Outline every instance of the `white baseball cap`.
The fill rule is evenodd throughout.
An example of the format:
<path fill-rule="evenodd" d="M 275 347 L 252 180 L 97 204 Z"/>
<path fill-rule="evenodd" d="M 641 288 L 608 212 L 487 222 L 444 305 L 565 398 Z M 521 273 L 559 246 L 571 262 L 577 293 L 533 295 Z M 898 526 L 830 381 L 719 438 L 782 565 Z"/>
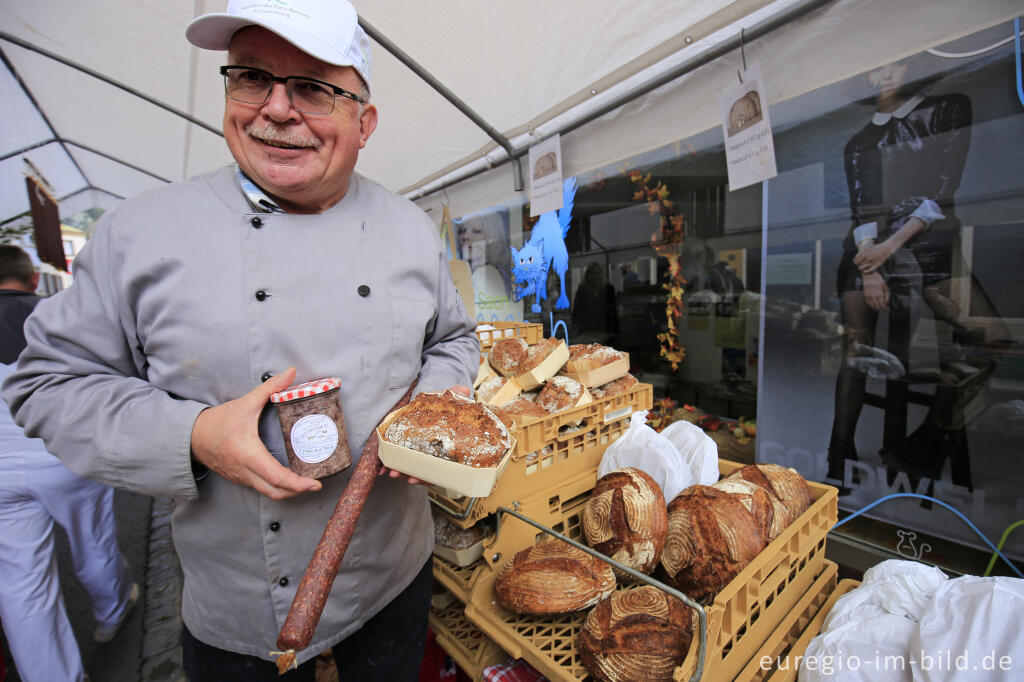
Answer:
<path fill-rule="evenodd" d="M 228 50 L 231 36 L 244 26 L 258 25 L 275 33 L 306 53 L 326 63 L 355 68 L 369 90 L 371 83 L 371 56 L 369 39 L 358 23 L 358 16 L 354 7 L 345 0 L 230 0 L 225 12 L 205 14 L 191 21 L 186 30 L 186 38 L 193 44 L 201 48 L 213 50 Z"/>

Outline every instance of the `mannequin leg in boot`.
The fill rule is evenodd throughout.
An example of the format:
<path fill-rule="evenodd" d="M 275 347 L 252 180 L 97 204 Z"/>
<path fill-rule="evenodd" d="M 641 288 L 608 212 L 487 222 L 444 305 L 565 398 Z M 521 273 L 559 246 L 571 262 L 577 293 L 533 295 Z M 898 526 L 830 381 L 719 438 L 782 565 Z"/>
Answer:
<path fill-rule="evenodd" d="M 866 374 L 851 367 L 847 361 L 855 344 L 874 345 L 874 330 L 878 314 L 869 308 L 861 291 L 847 291 L 842 294 L 841 310 L 844 327 L 844 359 L 837 376 L 834 407 L 834 417 L 828 452 L 828 477 L 843 482 L 845 471 L 845 463 L 847 459 L 857 460 L 854 439 L 857 424 L 861 412 L 866 386 Z"/>

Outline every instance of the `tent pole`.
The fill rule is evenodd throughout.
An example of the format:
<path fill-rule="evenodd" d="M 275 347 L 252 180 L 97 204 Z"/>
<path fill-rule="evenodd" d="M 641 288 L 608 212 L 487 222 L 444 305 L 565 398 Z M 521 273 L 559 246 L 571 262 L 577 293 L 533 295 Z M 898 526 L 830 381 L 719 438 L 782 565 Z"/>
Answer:
<path fill-rule="evenodd" d="M 377 30 L 360 16 L 359 23 L 368 35 L 372 38 L 429 85 L 437 92 L 477 125 L 481 129 L 495 142 L 507 152 L 509 159 L 513 159 L 513 150 L 511 142 L 422 66 L 395 44 Z M 514 185 L 515 191 L 522 191 L 523 187 L 522 171 L 519 162 L 513 163 Z M 488 159 L 488 167 L 493 165 Z"/>

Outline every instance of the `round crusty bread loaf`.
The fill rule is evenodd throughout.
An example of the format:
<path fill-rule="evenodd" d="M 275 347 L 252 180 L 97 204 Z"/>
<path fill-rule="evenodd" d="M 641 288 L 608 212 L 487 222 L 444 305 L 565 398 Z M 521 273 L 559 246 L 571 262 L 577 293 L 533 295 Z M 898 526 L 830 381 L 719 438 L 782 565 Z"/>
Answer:
<path fill-rule="evenodd" d="M 582 663 L 593 678 L 607 682 L 633 682 L 639 680 L 662 681 L 672 680 L 674 671 L 683 661 L 689 650 L 693 636 L 696 612 L 684 605 L 682 601 L 652 586 L 644 586 L 617 592 L 597 605 L 588 615 L 579 633 L 579 649 Z"/>
<path fill-rule="evenodd" d="M 756 484 L 744 479 L 736 479 L 728 478 L 719 481 L 711 486 L 717 489 L 722 490 L 736 497 L 753 516 L 757 522 L 758 527 L 767 543 L 773 540 L 785 526 L 784 522 L 788 516 L 788 511 L 782 503 L 773 495 Z"/>
<path fill-rule="evenodd" d="M 546 382 L 536 399 L 536 404 L 551 414 L 576 406 L 583 395 L 584 387 L 577 381 L 567 376 L 555 376 Z"/>
<path fill-rule="evenodd" d="M 416 396 L 389 425 L 384 436 L 388 442 L 444 459 L 476 467 L 495 467 L 512 445 L 510 432 L 503 422 L 486 406 L 461 395 L 448 391 L 441 393 L 422 393 Z"/>
<path fill-rule="evenodd" d="M 528 347 L 527 343 L 518 337 L 508 339 L 500 339 L 493 344 L 489 355 L 490 365 L 505 376 L 516 376 L 519 372 L 519 368 L 525 358 Z"/>
<path fill-rule="evenodd" d="M 571 373 L 578 373 L 590 371 L 624 358 L 625 354 L 611 347 L 595 343 L 593 344 L 573 344 L 568 347 L 569 357 L 565 366 L 565 371 Z"/>
<path fill-rule="evenodd" d="M 565 342 L 556 338 L 544 338 L 537 343 L 529 345 L 518 369 L 518 374 L 521 375 L 528 373 L 535 369 L 554 352 L 557 347 Z"/>
<path fill-rule="evenodd" d="M 710 603 L 718 592 L 764 549 L 766 543 L 752 514 L 733 495 L 708 486 L 694 485 L 682 491 L 668 506 L 668 531 L 660 562 L 673 586 L 701 603 Z"/>
<path fill-rule="evenodd" d="M 635 376 L 629 374 L 624 375 L 624 376 L 597 387 L 594 387 L 589 390 L 593 398 L 598 399 L 602 399 L 623 393 L 631 389 L 639 383 Z"/>
<path fill-rule="evenodd" d="M 795 470 L 775 464 L 767 463 L 758 463 L 744 466 L 732 473 L 725 480 L 737 478 L 747 480 L 760 486 L 782 502 L 787 511 L 787 515 L 783 528 L 795 521 L 812 503 L 813 497 L 805 479 Z"/>
<path fill-rule="evenodd" d="M 599 479 L 582 513 L 582 526 L 589 545 L 598 551 L 629 567 L 646 574 L 653 570 L 660 558 L 667 531 L 667 512 L 665 500 L 659 484 L 645 472 L 637 468 L 627 467 L 609 473 Z M 625 576 L 616 570 L 616 575 Z"/>
<path fill-rule="evenodd" d="M 615 576 L 608 564 L 560 540 L 552 539 L 522 550 L 499 568 L 495 577 L 495 590 L 499 603 L 509 610 L 522 614 L 539 615 L 550 615 L 570 613 L 592 606 L 612 593 L 616 584 Z"/>

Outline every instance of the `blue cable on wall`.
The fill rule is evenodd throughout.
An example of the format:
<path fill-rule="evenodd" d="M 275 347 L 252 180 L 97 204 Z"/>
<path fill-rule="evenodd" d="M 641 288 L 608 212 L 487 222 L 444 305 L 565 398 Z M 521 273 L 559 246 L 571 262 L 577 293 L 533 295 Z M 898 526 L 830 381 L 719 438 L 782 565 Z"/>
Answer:
<path fill-rule="evenodd" d="M 1009 558 L 1004 555 L 964 514 L 943 501 L 924 495 L 913 493 L 896 493 L 885 496 L 858 510 L 835 524 L 831 530 L 833 531 L 854 518 L 872 509 L 885 501 L 898 498 L 914 498 L 933 502 L 949 510 L 959 517 L 1005 562 L 1018 577 L 1024 579 L 1024 575 Z"/>
<path fill-rule="evenodd" d="M 1014 37 L 1015 55 L 1016 77 L 1016 85 L 1017 93 L 1022 105 L 1024 105 L 1024 80 L 1022 80 L 1022 61 L 1020 35 L 1020 17 L 1014 19 Z"/>

